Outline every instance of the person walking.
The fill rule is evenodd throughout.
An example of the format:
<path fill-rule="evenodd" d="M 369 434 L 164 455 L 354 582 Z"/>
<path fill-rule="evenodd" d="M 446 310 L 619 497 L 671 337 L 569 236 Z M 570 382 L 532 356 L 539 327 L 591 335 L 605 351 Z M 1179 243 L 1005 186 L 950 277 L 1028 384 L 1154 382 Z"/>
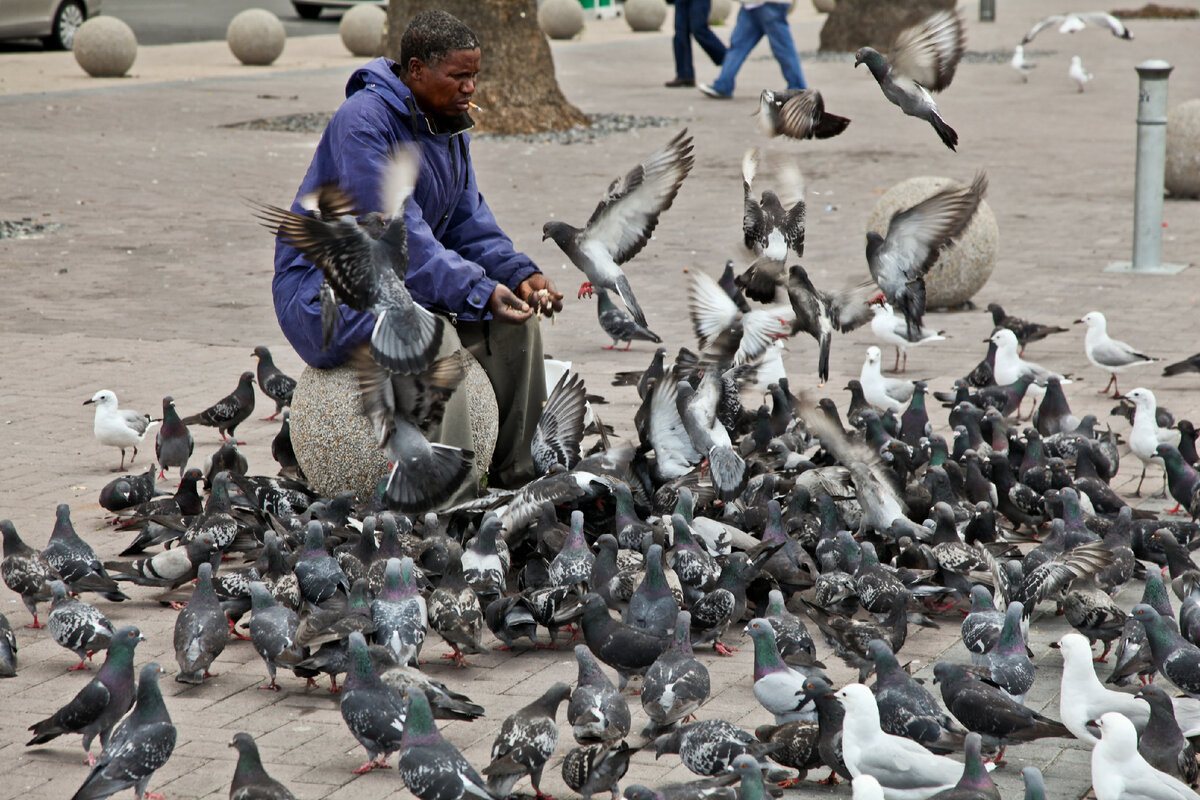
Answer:
<path fill-rule="evenodd" d="M 675 30 L 673 44 L 675 67 L 675 77 L 664 85 L 671 88 L 696 86 L 692 50 L 693 37 L 715 65 L 721 66 L 726 54 L 727 48 L 709 27 L 709 18 L 711 10 L 711 0 L 675 0 Z"/>
<path fill-rule="evenodd" d="M 712 84 L 700 84 L 697 88 L 706 96 L 716 99 L 732 99 L 737 74 L 754 47 L 766 35 L 773 55 L 779 64 L 789 90 L 801 90 L 807 88 L 787 18 L 790 2 L 745 2 L 739 12 L 719 76 Z"/>

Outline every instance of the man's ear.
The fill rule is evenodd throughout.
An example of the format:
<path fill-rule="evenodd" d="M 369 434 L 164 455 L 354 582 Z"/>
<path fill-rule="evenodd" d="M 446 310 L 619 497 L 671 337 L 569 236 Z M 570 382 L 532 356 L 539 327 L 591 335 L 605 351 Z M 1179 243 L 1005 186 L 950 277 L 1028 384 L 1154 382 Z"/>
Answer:
<path fill-rule="evenodd" d="M 407 71 L 410 78 L 418 79 L 427 67 L 427 65 L 418 58 L 414 56 L 409 59 L 407 66 Z"/>

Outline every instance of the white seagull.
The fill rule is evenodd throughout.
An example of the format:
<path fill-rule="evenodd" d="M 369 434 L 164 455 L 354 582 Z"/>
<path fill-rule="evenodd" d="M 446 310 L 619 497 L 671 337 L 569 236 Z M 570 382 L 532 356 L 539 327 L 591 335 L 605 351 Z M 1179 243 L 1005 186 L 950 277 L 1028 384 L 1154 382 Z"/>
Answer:
<path fill-rule="evenodd" d="M 1085 71 L 1082 65 L 1080 57 L 1076 55 L 1072 57 L 1068 71 L 1068 76 L 1077 83 L 1078 89 L 1081 94 L 1084 90 L 1084 85 L 1094 78 L 1092 74 Z"/>
<path fill-rule="evenodd" d="M 1016 45 L 1010 64 L 1013 69 L 1018 72 L 1023 82 L 1028 82 L 1028 74 L 1037 65 L 1027 60 L 1025 56 L 1023 45 Z"/>
<path fill-rule="evenodd" d="M 1080 12 L 1052 15 L 1045 18 L 1036 23 L 1022 39 L 1021 45 L 1028 44 L 1034 37 L 1047 28 L 1057 25 L 1059 34 L 1072 34 L 1085 29 L 1089 25 L 1106 28 L 1117 38 L 1129 40 L 1133 38 L 1126 26 L 1118 19 L 1112 15 L 1101 11 Z"/>
<path fill-rule="evenodd" d="M 136 457 L 138 447 L 143 441 L 147 432 L 153 424 L 149 414 L 142 414 L 136 411 L 119 409 L 117 396 L 111 390 L 99 390 L 91 399 L 84 401 L 84 405 L 92 404 L 96 405 L 94 420 L 94 436 L 103 445 L 119 448 L 121 452 L 121 463 L 116 471 L 124 470 L 125 449 L 132 448 L 133 454 L 130 459 L 131 465 Z"/>
<path fill-rule="evenodd" d="M 1180 780 L 1154 768 L 1139 754 L 1137 735 L 1134 724 L 1119 712 L 1106 712 L 1099 720 L 1102 739 L 1093 747 L 1091 761 L 1091 776 L 1097 800 L 1200 800 L 1200 796 Z"/>
<path fill-rule="evenodd" d="M 896 360 L 892 372 L 902 372 L 906 370 L 908 348 L 917 346 L 933 341 L 944 340 L 943 331 L 936 331 L 916 325 L 913 339 L 908 336 L 908 326 L 904 318 L 896 316 L 891 305 L 885 302 L 872 306 L 873 316 L 871 323 L 871 328 L 876 337 L 896 348 Z M 900 363 L 903 355 L 903 367 Z"/>
<path fill-rule="evenodd" d="M 1120 395 L 1116 374 L 1131 367 L 1153 363 L 1157 360 L 1138 351 L 1126 343 L 1110 338 L 1106 331 L 1106 318 L 1100 311 L 1091 311 L 1075 322 L 1087 325 L 1085 337 L 1085 352 L 1088 359 L 1094 366 L 1110 372 L 1110 381 L 1099 393 L 1104 394 L 1112 385 L 1114 398 Z"/>
<path fill-rule="evenodd" d="M 881 370 L 881 350 L 876 345 L 867 348 L 867 354 L 860 373 L 860 382 L 862 386 L 864 398 L 873 406 L 883 411 L 890 409 L 898 413 L 902 412 L 905 406 L 911 398 L 914 388 L 913 382 L 905 380 L 883 377 Z"/>
<path fill-rule="evenodd" d="M 995 344 L 997 348 L 993 372 L 996 383 L 1001 386 L 1010 385 L 1024 375 L 1030 375 L 1034 382 L 1027 390 L 1027 395 L 1036 402 L 1044 394 L 1047 378 L 1057 377 L 1062 384 L 1071 384 L 1071 380 L 1040 365 L 1022 358 L 1019 353 L 1019 344 L 1015 334 L 1007 328 L 998 328 L 992 334 L 988 341 Z"/>
<path fill-rule="evenodd" d="M 1135 403 L 1133 426 L 1129 439 L 1130 449 L 1143 465 L 1143 469 L 1135 495 L 1139 497 L 1147 466 L 1153 459 L 1161 465 L 1162 459 L 1156 453 L 1159 444 L 1169 444 L 1177 447 L 1180 440 L 1180 434 L 1177 430 L 1159 427 L 1156 419 L 1157 405 L 1155 395 L 1149 390 L 1139 386 L 1124 396 Z M 1164 497 L 1166 490 L 1166 479 L 1164 470 Z"/>

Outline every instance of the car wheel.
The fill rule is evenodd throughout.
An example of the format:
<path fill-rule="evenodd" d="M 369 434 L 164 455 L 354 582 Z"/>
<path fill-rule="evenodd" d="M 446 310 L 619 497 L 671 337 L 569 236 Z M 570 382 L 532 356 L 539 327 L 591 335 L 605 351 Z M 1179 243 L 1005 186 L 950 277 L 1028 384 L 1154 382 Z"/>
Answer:
<path fill-rule="evenodd" d="M 309 20 L 316 19 L 320 16 L 322 8 L 320 4 L 301 2 L 294 2 L 293 5 L 296 12 L 300 18 Z"/>
<path fill-rule="evenodd" d="M 48 49 L 63 50 L 71 50 L 76 33 L 88 16 L 81 0 L 64 0 L 58 8 L 53 19 L 51 34 L 43 39 L 43 43 Z"/>

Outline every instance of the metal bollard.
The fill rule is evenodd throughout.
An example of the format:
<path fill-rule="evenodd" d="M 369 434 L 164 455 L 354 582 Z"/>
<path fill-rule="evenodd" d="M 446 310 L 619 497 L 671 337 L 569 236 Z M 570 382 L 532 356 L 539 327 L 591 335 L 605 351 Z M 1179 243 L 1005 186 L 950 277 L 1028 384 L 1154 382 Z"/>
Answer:
<path fill-rule="evenodd" d="M 979 11 L 979 22 L 995 22 L 995 0 L 980 0 Z"/>
<path fill-rule="evenodd" d="M 1186 268 L 1187 264 L 1165 264 L 1161 262 L 1162 240 L 1162 221 L 1165 163 L 1165 148 L 1167 113 L 1167 80 L 1174 67 L 1164 60 L 1147 60 L 1135 68 L 1139 76 L 1139 87 L 1137 121 L 1138 127 L 1134 206 L 1134 232 L 1132 261 L 1112 263 L 1106 271 L 1132 272 L 1146 274 L 1174 274 Z"/>

